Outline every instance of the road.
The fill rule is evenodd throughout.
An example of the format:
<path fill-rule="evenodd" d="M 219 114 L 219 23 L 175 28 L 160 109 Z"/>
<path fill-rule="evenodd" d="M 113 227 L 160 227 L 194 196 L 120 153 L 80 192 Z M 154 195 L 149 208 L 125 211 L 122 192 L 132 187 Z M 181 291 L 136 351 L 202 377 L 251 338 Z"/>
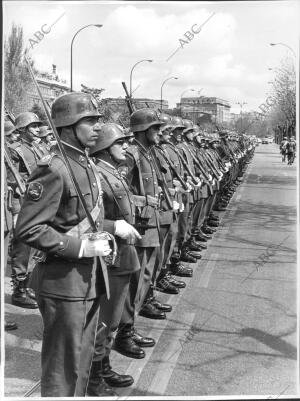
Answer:
<path fill-rule="evenodd" d="M 124 357 L 113 351 L 112 356 L 113 367 L 116 371 L 132 374 L 136 382 L 129 388 L 116 390 L 120 396 L 202 396 L 233 395 L 264 396 L 297 395 L 297 318 L 296 295 L 296 165 L 289 166 L 281 162 L 277 144 L 259 145 L 243 182 L 239 187 L 225 212 L 220 212 L 221 224 L 196 267 L 193 278 L 185 280 L 188 286 L 177 295 L 158 294 L 159 299 L 171 303 L 174 309 L 163 322 L 138 317 L 137 328 L 141 332 L 158 340 L 155 347 L 146 349 L 146 359 L 136 360 Z M 40 373 L 40 357 L 42 325 L 38 311 L 25 310 L 9 305 L 10 280 L 6 277 L 6 311 L 11 319 L 15 319 L 19 325 L 19 330 L 6 334 L 5 396 L 21 396 L 38 381 Z"/>

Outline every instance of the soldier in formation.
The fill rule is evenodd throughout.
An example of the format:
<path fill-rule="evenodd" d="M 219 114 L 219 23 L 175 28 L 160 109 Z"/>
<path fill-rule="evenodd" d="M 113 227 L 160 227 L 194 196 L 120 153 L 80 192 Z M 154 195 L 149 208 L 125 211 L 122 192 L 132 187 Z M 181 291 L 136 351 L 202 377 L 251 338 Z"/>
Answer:
<path fill-rule="evenodd" d="M 20 195 L 16 189 L 13 197 L 19 202 L 18 219 L 14 230 L 12 268 L 15 285 L 12 303 L 28 307 L 38 307 L 44 322 L 41 391 L 42 396 L 116 396 L 114 388 L 133 385 L 134 377 L 113 371 L 110 356 L 112 349 L 130 358 L 141 359 L 145 357 L 145 348 L 155 346 L 155 339 L 137 332 L 135 325 L 138 315 L 151 319 L 165 320 L 173 307 L 159 301 L 159 292 L 177 295 L 193 275 L 194 264 L 201 263 L 202 251 L 206 249 L 219 225 L 219 211 L 225 210 L 254 154 L 255 143 L 248 137 L 225 131 L 209 134 L 189 120 L 176 116 L 171 117 L 150 108 L 134 111 L 130 117 L 130 131 L 114 123 L 101 123 L 96 101 L 90 94 L 74 92 L 56 98 L 51 109 L 52 119 L 59 136 L 57 145 L 44 144 L 43 140 L 49 133 L 49 129 L 41 128 L 40 142 L 34 139 L 39 136 L 41 122 L 28 112 L 16 118 L 16 128 L 20 134 L 20 142 L 7 143 L 14 166 L 26 184 L 26 192 Z M 18 246 L 24 249 L 20 254 Z M 28 281 L 31 273 L 30 288 Z"/>

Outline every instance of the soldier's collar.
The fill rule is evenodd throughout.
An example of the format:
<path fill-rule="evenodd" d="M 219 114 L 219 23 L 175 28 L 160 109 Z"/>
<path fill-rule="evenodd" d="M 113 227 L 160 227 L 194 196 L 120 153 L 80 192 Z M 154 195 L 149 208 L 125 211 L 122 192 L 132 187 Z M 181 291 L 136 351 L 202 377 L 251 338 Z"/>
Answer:
<path fill-rule="evenodd" d="M 89 158 L 87 154 L 84 150 L 78 148 L 64 141 L 61 141 L 61 143 L 65 146 L 69 157 L 71 157 L 74 161 L 78 162 L 85 167 L 89 167 L 90 166 L 90 162 Z"/>

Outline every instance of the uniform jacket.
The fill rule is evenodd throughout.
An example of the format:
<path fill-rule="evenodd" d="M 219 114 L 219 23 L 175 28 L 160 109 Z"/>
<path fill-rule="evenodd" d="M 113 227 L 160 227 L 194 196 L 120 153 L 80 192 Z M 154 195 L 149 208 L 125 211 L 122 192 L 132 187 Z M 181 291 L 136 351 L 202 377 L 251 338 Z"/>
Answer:
<path fill-rule="evenodd" d="M 152 156 L 149 151 L 145 151 L 138 145 L 133 145 L 128 149 L 126 162 L 122 164 L 127 168 L 127 177 L 129 185 L 135 195 L 146 196 L 144 197 L 150 196 L 158 201 L 161 191 L 159 187 L 156 173 L 153 164 Z M 149 204 L 144 207 L 141 207 L 139 214 L 137 218 L 138 223 L 144 224 L 146 228 L 142 236 L 142 239 L 137 241 L 136 245 L 142 247 L 157 247 L 160 245 L 159 240 L 158 225 L 159 227 L 159 218 L 157 209 L 158 208 Z"/>
<path fill-rule="evenodd" d="M 103 282 L 100 264 L 94 263 L 94 258 L 78 258 L 82 240 L 77 237 L 70 236 L 66 233 L 85 218 L 85 214 L 73 185 L 71 181 L 64 162 L 60 155 L 53 154 L 46 157 L 39 162 L 37 167 L 32 173 L 28 181 L 28 186 L 17 222 L 16 231 L 17 237 L 31 247 L 45 252 L 46 260 L 37 266 L 37 290 L 41 295 L 73 300 L 92 299 L 98 296 Z M 86 201 L 88 208 L 91 212 L 99 200 L 100 212 L 94 220 L 99 231 L 105 230 L 113 234 L 113 226 L 109 221 L 105 226 L 103 221 L 104 212 L 102 202 L 102 197 L 98 197 L 100 189 L 97 184 L 96 175 L 90 160 L 83 151 L 66 144 L 65 148 L 73 171 Z"/>
<path fill-rule="evenodd" d="M 17 142 L 10 145 L 10 149 L 13 160 L 17 163 L 19 167 L 19 171 L 23 179 L 27 180 L 29 176 L 36 167 L 38 161 L 45 155 L 40 151 L 39 151 L 34 143 L 30 143 L 25 140 L 20 141 L 22 142 Z"/>
<path fill-rule="evenodd" d="M 124 220 L 134 226 L 135 224 L 136 208 L 134 198 L 134 196 L 130 190 L 125 178 L 116 167 L 109 163 L 100 159 L 96 159 L 96 167 L 100 174 L 103 193 L 104 215 L 105 220 L 111 221 Z M 114 265 L 110 269 L 110 274 L 115 275 L 120 275 L 134 272 L 140 269 L 140 265 L 136 249 L 135 244 L 123 239 L 116 237 L 118 248 L 118 253 Z"/>

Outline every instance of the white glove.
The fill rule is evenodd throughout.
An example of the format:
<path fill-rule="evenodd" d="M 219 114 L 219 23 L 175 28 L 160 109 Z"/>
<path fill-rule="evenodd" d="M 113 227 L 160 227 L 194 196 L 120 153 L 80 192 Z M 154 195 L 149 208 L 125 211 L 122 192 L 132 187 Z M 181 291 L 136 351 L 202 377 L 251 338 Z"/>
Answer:
<path fill-rule="evenodd" d="M 178 211 L 179 210 L 179 206 L 180 206 L 178 202 L 173 200 L 173 211 Z"/>
<path fill-rule="evenodd" d="M 212 181 L 213 178 L 211 174 L 208 174 L 209 178 L 209 181 Z"/>
<path fill-rule="evenodd" d="M 110 248 L 108 240 L 104 239 L 98 239 L 94 240 L 88 239 L 83 239 L 79 255 L 79 257 L 89 257 L 102 256 L 106 256 L 110 254 L 111 252 L 111 248 Z"/>
<path fill-rule="evenodd" d="M 193 188 L 191 184 L 188 182 L 186 183 L 188 188 L 185 192 L 187 193 L 191 192 Z"/>
<path fill-rule="evenodd" d="M 130 242 L 142 238 L 136 229 L 124 220 L 116 220 L 114 224 L 115 231 L 115 235 L 123 239 L 130 240 Z"/>
<path fill-rule="evenodd" d="M 184 204 L 182 203 L 180 208 L 179 211 L 179 212 L 183 212 L 185 208 Z"/>

